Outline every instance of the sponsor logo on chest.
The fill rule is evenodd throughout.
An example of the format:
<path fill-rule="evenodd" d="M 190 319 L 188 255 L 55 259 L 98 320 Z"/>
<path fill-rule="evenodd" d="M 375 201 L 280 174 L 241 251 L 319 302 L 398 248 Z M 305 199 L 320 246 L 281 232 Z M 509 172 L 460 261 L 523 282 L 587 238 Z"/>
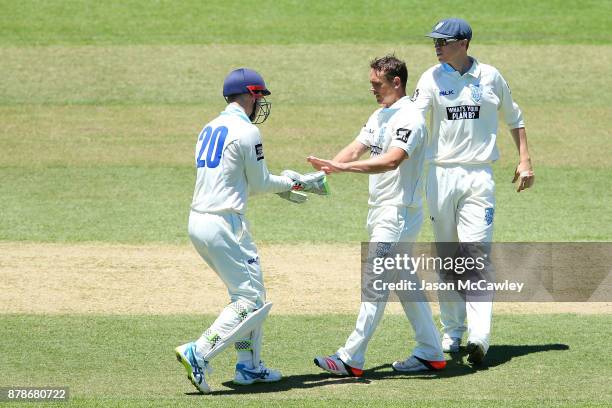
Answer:
<path fill-rule="evenodd" d="M 382 153 L 384 144 L 385 144 L 385 138 L 386 126 L 382 126 L 379 130 L 378 134 L 374 143 L 370 148 L 371 150 L 371 156 L 374 156 L 379 155 Z"/>
<path fill-rule="evenodd" d="M 474 105 L 463 105 L 457 106 L 446 107 L 447 115 L 447 119 L 450 120 L 476 119 L 479 119 L 480 106 Z"/>
<path fill-rule="evenodd" d="M 384 145 L 385 140 L 386 126 L 387 125 L 385 125 L 380 128 L 375 144 L 380 145 L 380 146 Z"/>

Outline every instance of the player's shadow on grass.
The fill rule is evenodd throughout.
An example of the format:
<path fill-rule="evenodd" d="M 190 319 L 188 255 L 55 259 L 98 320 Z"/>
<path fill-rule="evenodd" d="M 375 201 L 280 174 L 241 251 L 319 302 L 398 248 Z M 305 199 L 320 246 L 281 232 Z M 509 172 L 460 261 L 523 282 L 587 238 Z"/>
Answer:
<path fill-rule="evenodd" d="M 261 393 L 265 393 L 282 392 L 295 389 L 308 389 L 330 385 L 349 384 L 369 384 L 372 380 L 368 378 L 340 377 L 334 376 L 328 373 L 321 372 L 312 374 L 301 374 L 285 376 L 281 381 L 274 383 L 260 383 L 248 386 L 235 385 L 231 380 L 221 384 L 231 390 L 226 390 L 212 391 L 212 395 L 252 394 Z M 318 369 L 313 366 L 313 371 Z"/>
<path fill-rule="evenodd" d="M 494 367 L 506 363 L 515 357 L 520 357 L 528 354 L 552 351 L 564 351 L 569 350 L 569 346 L 565 344 L 546 344 L 542 345 L 493 345 L 490 347 L 482 366 L 483 370 L 489 367 Z"/>
<path fill-rule="evenodd" d="M 519 357 L 530 354 L 551 351 L 562 351 L 569 350 L 569 346 L 564 344 L 545 344 L 543 345 L 492 345 L 489 349 L 484 362 L 479 365 L 473 366 L 467 362 L 467 352 L 465 347 L 461 347 L 460 352 L 451 354 L 449 360 L 447 355 L 447 365 L 444 370 L 437 372 L 429 372 L 407 373 L 393 372 L 390 364 L 383 365 L 366 370 L 364 375 L 373 380 L 380 379 L 404 379 L 408 377 L 418 379 L 434 379 L 447 378 L 468 375 L 507 363 L 513 358 Z"/>
<path fill-rule="evenodd" d="M 263 383 L 249 386 L 241 386 L 229 381 L 223 383 L 224 386 L 231 389 L 213 391 L 212 395 L 250 394 L 280 392 L 296 389 L 307 389 L 331 385 L 348 384 L 368 384 L 376 380 L 397 380 L 409 378 L 429 380 L 459 376 L 469 375 L 481 370 L 486 370 L 490 367 L 495 367 L 506 363 L 514 358 L 536 353 L 552 351 L 562 351 L 569 350 L 569 346 L 564 344 L 546 344 L 542 345 L 491 345 L 485 360 L 480 366 L 473 366 L 467 363 L 467 353 L 463 347 L 459 353 L 453 353 L 448 361 L 446 369 L 439 372 L 415 373 L 404 373 L 394 372 L 390 364 L 379 365 L 366 370 L 363 378 L 338 377 L 322 372 L 307 374 L 290 375 L 283 378 L 280 382 L 267 384 Z M 317 370 L 314 366 L 312 370 Z"/>
<path fill-rule="evenodd" d="M 416 377 L 425 379 L 430 378 L 446 378 L 472 374 L 477 371 L 481 371 L 504 364 L 515 358 L 534 353 L 553 351 L 564 351 L 569 350 L 569 346 L 564 344 L 545 344 L 541 345 L 492 345 L 488 351 L 485 360 L 480 365 L 472 365 L 467 362 L 467 352 L 465 348 L 461 346 L 460 353 L 449 354 L 451 358 L 447 360 L 447 367 L 442 371 L 430 374 L 417 373 L 413 374 L 407 373 L 404 376 Z"/>

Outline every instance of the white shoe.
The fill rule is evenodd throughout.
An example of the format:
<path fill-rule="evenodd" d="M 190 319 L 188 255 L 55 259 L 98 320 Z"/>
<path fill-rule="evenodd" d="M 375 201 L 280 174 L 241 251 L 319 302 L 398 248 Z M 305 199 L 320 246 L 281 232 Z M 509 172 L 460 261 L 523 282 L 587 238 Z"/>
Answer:
<path fill-rule="evenodd" d="M 467 346 L 466 344 L 466 349 L 468 353 L 468 359 L 467 357 L 468 362 L 474 365 L 480 364 L 484 360 L 486 353 L 484 347 L 480 342 L 472 341 L 468 341 Z"/>
<path fill-rule="evenodd" d="M 403 372 L 410 372 L 433 371 L 438 371 L 444 369 L 446 366 L 446 360 L 438 361 L 430 361 L 422 359 L 413 355 L 403 361 L 396 361 L 392 364 L 392 368 L 396 371 Z"/>
<path fill-rule="evenodd" d="M 314 358 L 314 364 L 317 366 L 330 373 L 341 376 L 346 376 L 361 377 L 363 374 L 363 370 L 356 368 L 350 366 L 345 363 L 335 354 L 328 356 L 318 356 Z"/>
<path fill-rule="evenodd" d="M 442 340 L 442 348 L 443 352 L 450 353 L 456 353 L 460 351 L 461 338 L 457 337 L 451 337 L 447 334 L 444 334 Z"/>
<path fill-rule="evenodd" d="M 211 370 L 210 365 L 205 361 L 204 366 L 200 366 L 195 357 L 195 342 L 191 342 L 180 346 L 175 349 L 177 360 L 183 365 L 187 372 L 187 376 L 190 381 L 199 392 L 206 394 L 212 392 L 206 381 L 205 376 L 205 372 Z"/>
<path fill-rule="evenodd" d="M 279 371 L 266 368 L 263 362 L 260 362 L 259 366 L 251 369 L 246 367 L 244 364 L 237 364 L 235 370 L 235 376 L 233 382 L 240 385 L 249 385 L 258 382 L 274 382 L 282 380 L 282 375 Z"/>

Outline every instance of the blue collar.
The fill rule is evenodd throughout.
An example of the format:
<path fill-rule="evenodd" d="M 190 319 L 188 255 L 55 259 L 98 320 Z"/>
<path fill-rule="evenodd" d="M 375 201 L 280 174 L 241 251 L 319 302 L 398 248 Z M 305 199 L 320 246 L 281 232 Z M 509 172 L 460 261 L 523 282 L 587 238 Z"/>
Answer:
<path fill-rule="evenodd" d="M 474 77 L 478 77 L 480 73 L 480 69 L 478 61 L 474 58 L 473 57 L 469 57 L 469 58 L 472 63 L 472 64 L 470 68 L 466 73 Z M 445 73 L 452 73 L 457 72 L 461 77 L 461 74 L 457 71 L 449 64 L 445 63 L 441 63 L 441 66 Z"/>
<path fill-rule="evenodd" d="M 249 123 L 252 123 L 242 108 L 239 107 L 232 103 L 230 103 L 221 114 L 224 115 L 236 115 L 239 117 L 243 120 Z"/>
<path fill-rule="evenodd" d="M 387 108 L 383 107 L 381 112 L 393 112 L 399 110 L 402 106 L 409 98 L 408 96 L 403 96 L 403 97 L 399 99 L 390 106 Z"/>
<path fill-rule="evenodd" d="M 442 63 L 441 65 L 443 70 L 448 73 L 452 73 L 456 71 L 451 65 L 446 63 Z"/>

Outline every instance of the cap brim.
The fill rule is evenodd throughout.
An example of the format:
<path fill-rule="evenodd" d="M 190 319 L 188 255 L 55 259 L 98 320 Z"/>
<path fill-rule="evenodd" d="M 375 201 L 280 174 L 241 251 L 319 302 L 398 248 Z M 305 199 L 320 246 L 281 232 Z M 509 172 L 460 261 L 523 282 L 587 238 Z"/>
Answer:
<path fill-rule="evenodd" d="M 432 32 L 427 35 L 426 36 L 426 37 L 433 38 L 442 38 L 446 39 L 455 38 L 452 36 L 443 34 L 435 32 Z"/>

